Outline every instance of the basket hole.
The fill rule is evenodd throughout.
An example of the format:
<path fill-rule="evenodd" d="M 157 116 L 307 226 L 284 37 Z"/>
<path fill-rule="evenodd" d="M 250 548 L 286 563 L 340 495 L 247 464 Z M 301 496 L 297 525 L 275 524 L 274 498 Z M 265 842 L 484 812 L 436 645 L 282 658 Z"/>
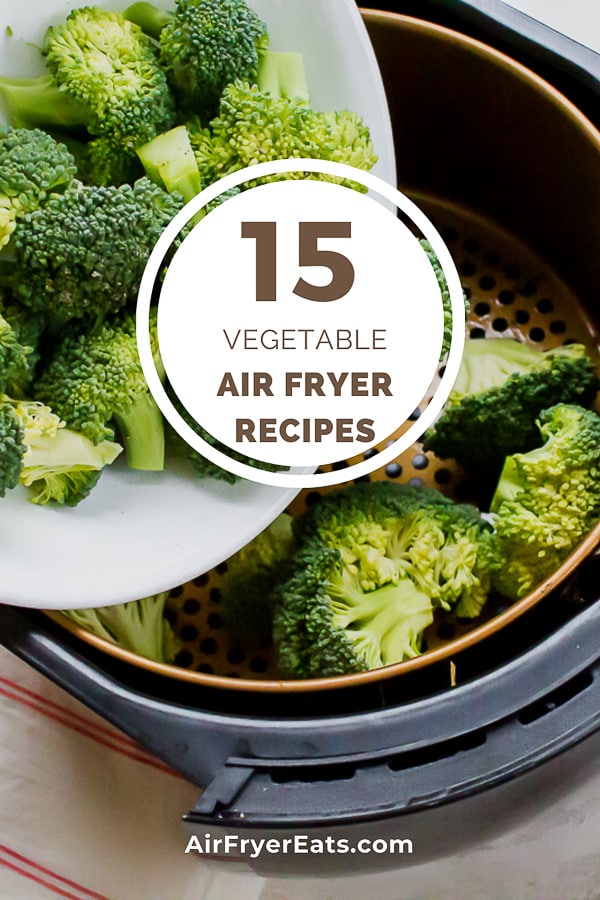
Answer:
<path fill-rule="evenodd" d="M 562 334 L 566 332 L 566 324 L 561 320 L 555 320 L 550 323 L 549 329 L 552 334 Z"/>
<path fill-rule="evenodd" d="M 470 339 L 481 339 L 485 338 L 486 332 L 482 327 L 475 327 L 470 330 Z"/>
<path fill-rule="evenodd" d="M 551 300 L 547 298 L 543 298 L 536 303 L 536 308 L 539 313 L 546 314 L 554 311 L 554 305 Z"/>
<path fill-rule="evenodd" d="M 199 587 L 203 587 L 207 585 L 209 580 L 209 576 L 207 572 L 193 579 L 193 584 Z"/>
<path fill-rule="evenodd" d="M 545 336 L 545 333 L 543 329 L 539 327 L 533 327 L 529 332 L 529 336 L 532 341 L 538 343 L 544 340 Z"/>
<path fill-rule="evenodd" d="M 451 480 L 452 476 L 450 471 L 445 468 L 441 468 L 436 471 L 434 475 L 434 479 L 438 484 L 443 485 L 448 484 Z"/>
<path fill-rule="evenodd" d="M 215 603 L 221 603 L 221 590 L 217 587 L 213 587 L 210 591 L 210 600 Z"/>
<path fill-rule="evenodd" d="M 493 320 L 492 325 L 493 330 L 497 332 L 502 332 L 506 331 L 508 327 L 508 323 L 506 319 L 502 317 L 500 317 Z"/>
<path fill-rule="evenodd" d="M 223 617 L 219 613 L 215 612 L 211 612 L 207 618 L 207 622 L 210 628 L 215 630 L 223 628 Z"/>
<path fill-rule="evenodd" d="M 480 302 L 475 305 L 474 310 L 475 314 L 480 317 L 487 316 L 490 312 L 490 307 L 488 303 L 484 302 Z"/>
<path fill-rule="evenodd" d="M 498 296 L 499 302 L 504 305 L 509 305 L 513 303 L 515 298 L 515 295 L 513 291 L 505 289 L 500 292 Z"/>
<path fill-rule="evenodd" d="M 199 647 L 200 651 L 205 655 L 211 655 L 215 654 L 218 648 L 217 642 L 212 638 L 206 638 L 200 643 Z"/>
<path fill-rule="evenodd" d="M 245 659 L 245 654 L 243 650 L 239 647 L 234 647 L 229 649 L 227 653 L 227 659 L 230 664 L 234 665 L 238 665 L 242 663 Z"/>
<path fill-rule="evenodd" d="M 194 598 L 190 598 L 185 601 L 183 605 L 183 612 L 187 615 L 193 616 L 197 614 L 201 609 L 201 605 L 200 601 Z"/>
<path fill-rule="evenodd" d="M 484 275 L 479 281 L 479 285 L 482 290 L 488 291 L 492 290 L 496 286 L 496 282 L 494 278 L 489 275 Z"/>
<path fill-rule="evenodd" d="M 177 653 L 175 660 L 175 664 L 183 668 L 188 668 L 192 665 L 193 658 L 192 654 L 187 650 L 182 650 Z"/>
<path fill-rule="evenodd" d="M 210 664 L 206 663 L 201 663 L 196 667 L 196 671 L 200 673 L 207 674 L 214 674 L 214 669 Z"/>
<path fill-rule="evenodd" d="M 460 274 L 465 277 L 470 277 L 474 276 L 477 270 L 476 264 L 469 260 L 466 260 L 460 265 L 459 270 Z"/>
<path fill-rule="evenodd" d="M 195 626 L 187 624 L 183 627 L 180 632 L 180 636 L 183 641 L 188 642 L 192 642 L 198 639 L 198 630 Z"/>
<path fill-rule="evenodd" d="M 517 310 L 515 314 L 515 319 L 517 323 L 522 325 L 528 323 L 530 319 L 530 315 L 528 311 L 524 310 Z"/>

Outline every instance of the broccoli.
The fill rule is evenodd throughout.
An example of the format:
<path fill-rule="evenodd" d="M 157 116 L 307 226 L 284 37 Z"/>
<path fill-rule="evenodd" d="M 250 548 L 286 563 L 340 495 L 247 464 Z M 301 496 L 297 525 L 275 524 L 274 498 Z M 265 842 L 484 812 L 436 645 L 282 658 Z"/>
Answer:
<path fill-rule="evenodd" d="M 77 176 L 84 184 L 106 186 L 112 185 L 117 186 L 127 183 L 132 184 L 145 173 L 137 156 L 123 153 L 121 149 L 111 138 L 103 137 L 97 137 L 81 147 L 77 158 Z"/>
<path fill-rule="evenodd" d="M 178 192 L 187 203 L 202 190 L 200 175 L 186 126 L 182 125 L 160 135 L 137 149 L 137 153 L 144 167 L 147 176 L 154 182 L 170 192 Z"/>
<path fill-rule="evenodd" d="M 84 629 L 129 651 L 160 663 L 169 663 L 173 661 L 180 645 L 168 621 L 164 616 L 165 603 L 169 595 L 167 591 L 139 600 L 107 607 L 67 610 L 62 611 L 66 616 Z"/>
<path fill-rule="evenodd" d="M 9 401 L 7 397 L 4 402 L 10 402 L 22 428 L 24 451 L 21 462 L 20 483 L 29 488 L 29 499 L 36 504 L 45 505 L 51 502 L 57 505 L 75 506 L 88 495 L 97 482 L 104 467 L 112 463 L 123 449 L 120 445 L 107 440 L 95 445 L 86 437 L 65 427 L 65 423 L 46 406 L 41 403 L 32 401 Z"/>
<path fill-rule="evenodd" d="M 452 338 L 452 323 L 453 319 L 451 299 L 446 279 L 444 273 L 437 257 L 430 243 L 424 239 L 420 239 L 419 243 L 424 250 L 434 271 L 441 294 L 444 318 L 442 347 L 440 355 L 440 362 L 446 355 L 450 349 Z M 470 304 L 463 289 L 463 296 L 465 307 L 465 316 L 469 314 Z"/>
<path fill-rule="evenodd" d="M 35 310 L 43 309 L 54 314 L 58 319 L 97 317 L 119 309 L 135 296 L 148 258 L 161 233 L 182 206 L 182 200 L 177 194 L 169 195 L 146 178 L 141 178 L 132 186 L 125 184 L 118 187 L 86 186 L 77 181 L 63 194 L 51 196 L 44 206 L 29 213 L 19 220 L 12 239 L 15 258 L 9 278 L 15 297 Z"/>
<path fill-rule="evenodd" d="M 21 396 L 31 380 L 31 365 L 30 358 L 33 349 L 20 341 L 18 332 L 0 312 L 0 393 Z"/>
<path fill-rule="evenodd" d="M 12 404 L 0 402 L 0 497 L 4 497 L 7 491 L 13 489 L 18 485 L 21 471 L 21 463 L 25 448 L 23 442 L 23 429 Z"/>
<path fill-rule="evenodd" d="M 368 129 L 357 115 L 346 111 L 330 113 L 313 111 L 302 99 L 275 97 L 245 82 L 238 81 L 227 86 L 222 94 L 218 116 L 211 121 L 208 128 L 200 128 L 194 120 L 187 124 L 203 184 L 211 183 L 228 174 L 259 162 L 292 157 L 317 158 L 347 163 L 354 167 L 369 170 L 377 160 Z M 335 177 L 311 173 L 310 177 L 339 182 Z M 283 176 L 288 178 L 305 178 L 307 173 L 298 172 Z M 260 183 L 280 179 L 281 175 L 260 179 Z"/>
<path fill-rule="evenodd" d="M 274 591 L 275 604 L 273 633 L 278 647 L 278 663 L 282 676 L 293 678 L 327 677 L 358 672 L 400 662 L 419 655 L 422 632 L 433 622 L 433 610 L 430 598 L 416 587 L 410 579 L 401 577 L 366 590 L 361 584 L 359 574 L 344 562 L 339 550 L 309 543 L 296 557 L 297 569 L 290 579 Z"/>
<path fill-rule="evenodd" d="M 71 184 L 76 172 L 75 161 L 66 146 L 38 129 L 14 128 L 0 129 L 0 248 L 7 244 L 15 228 L 17 218 L 41 205 L 51 193 L 63 191 Z"/>
<path fill-rule="evenodd" d="M 0 496 L 4 496 L 4 492 L 20 483 L 29 489 L 29 500 L 40 505 L 49 504 L 75 506 L 88 495 L 100 476 L 103 467 L 112 463 L 122 450 L 119 445 L 105 440 L 97 446 L 81 435 L 65 427 L 65 423 L 46 406 L 41 403 L 28 400 L 16 400 L 0 394 L 0 432 L 5 440 L 0 439 Z"/>
<path fill-rule="evenodd" d="M 226 85 L 238 79 L 256 82 L 260 57 L 268 48 L 268 36 L 266 26 L 244 0 L 176 0 L 174 12 L 168 13 L 155 9 L 150 3 L 134 3 L 124 14 L 160 43 L 160 58 L 168 79 L 177 96 L 180 107 L 186 114 L 208 115 L 212 114 Z"/>
<path fill-rule="evenodd" d="M 498 561 L 492 580 L 497 590 L 509 599 L 519 599 L 554 572 L 600 518 L 600 415 L 575 405 L 559 404 L 540 413 L 538 427 L 545 444 L 527 453 L 516 453 L 506 459 L 491 505 L 491 510 L 495 515 L 495 542 Z"/>
<path fill-rule="evenodd" d="M 265 530 L 226 561 L 227 568 L 220 585 L 221 605 L 225 625 L 230 634 L 260 638 L 270 638 L 272 630 L 272 591 L 276 583 L 281 581 L 291 564 L 296 545 L 292 527 L 292 517 L 287 513 L 281 513 Z"/>
<path fill-rule="evenodd" d="M 460 370 L 444 410 L 432 429 L 426 433 L 423 446 L 426 451 L 432 451 L 441 459 L 454 458 L 469 472 L 487 474 L 488 479 L 495 480 L 506 456 L 514 452 L 531 450 L 538 442 L 539 434 L 535 422 L 540 411 L 557 403 L 591 404 L 598 388 L 598 378 L 582 344 L 572 344 L 542 352 L 511 339 L 500 338 L 492 340 L 467 340 Z"/>
<path fill-rule="evenodd" d="M 490 566 L 493 560 L 491 527 L 482 519 L 478 509 L 469 504 L 458 504 L 431 488 L 420 488 L 383 481 L 356 485 L 352 488 L 330 492 L 294 523 L 294 530 L 301 544 L 310 540 L 339 551 L 345 564 L 360 569 L 363 586 L 367 589 L 402 576 L 409 576 L 430 598 L 436 607 L 454 611 L 459 617 L 472 618 L 480 613 L 490 590 Z"/>
<path fill-rule="evenodd" d="M 50 406 L 72 429 L 81 433 L 95 444 L 114 437 L 113 424 L 117 429 L 125 447 L 129 468 L 160 472 L 164 467 L 164 429 L 162 417 L 145 381 L 138 355 L 134 315 L 123 314 L 112 321 L 105 321 L 88 331 L 81 332 L 75 328 L 67 329 L 35 385 L 35 397 Z"/>
<path fill-rule="evenodd" d="M 361 484 L 328 493 L 292 525 L 299 548 L 291 564 L 291 576 L 284 567 L 269 602 L 273 605 L 273 634 L 278 645 L 282 674 L 295 678 L 338 675 L 402 661 L 420 653 L 422 631 L 432 622 L 435 608 L 451 609 L 460 617 L 478 616 L 491 588 L 490 570 L 494 561 L 491 529 L 475 508 L 465 504 L 457 504 L 434 490 L 386 482 Z"/>

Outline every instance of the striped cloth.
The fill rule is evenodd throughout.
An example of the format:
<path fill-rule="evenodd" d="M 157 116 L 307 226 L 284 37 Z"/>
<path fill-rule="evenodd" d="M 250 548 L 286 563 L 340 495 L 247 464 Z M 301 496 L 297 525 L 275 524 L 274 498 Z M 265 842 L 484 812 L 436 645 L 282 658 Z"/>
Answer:
<path fill-rule="evenodd" d="M 49 900 L 52 896 L 83 900 L 253 900 L 259 896 L 265 881 L 252 873 L 211 868 L 210 864 L 184 852 L 185 841 L 180 818 L 197 800 L 199 789 L 7 651 L 0 648 L 0 900 Z"/>

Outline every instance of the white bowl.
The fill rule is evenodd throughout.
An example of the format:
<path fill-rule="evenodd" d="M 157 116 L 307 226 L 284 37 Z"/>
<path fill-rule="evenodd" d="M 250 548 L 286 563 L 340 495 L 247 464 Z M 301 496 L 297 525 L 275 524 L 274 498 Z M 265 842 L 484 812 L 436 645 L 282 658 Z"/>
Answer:
<path fill-rule="evenodd" d="M 90 497 L 74 510 L 37 507 L 28 501 L 24 489 L 17 488 L 0 501 L 0 602 L 40 608 L 72 608 L 107 605 L 143 597 L 185 582 L 221 562 L 265 528 L 291 501 L 297 491 L 278 489 L 244 481 L 232 486 L 218 482 L 197 480 L 173 466 L 161 474 L 133 472 L 118 462 L 105 472 Z M 251 4 L 269 26 L 272 49 L 303 52 L 313 106 L 322 109 L 348 109 L 360 113 L 370 127 L 379 160 L 374 172 L 395 185 L 395 166 L 391 127 L 382 82 L 368 36 L 353 0 L 252 0 Z M 85 3 L 60 0 L 28 0 L 23 4 L 3 4 L 0 13 L 0 68 L 3 75 L 19 76 L 40 74 L 44 67 L 33 44 L 39 44 L 48 25 L 63 21 L 70 10 Z M 129 5 L 128 0 L 100 0 L 97 5 L 119 10 Z"/>

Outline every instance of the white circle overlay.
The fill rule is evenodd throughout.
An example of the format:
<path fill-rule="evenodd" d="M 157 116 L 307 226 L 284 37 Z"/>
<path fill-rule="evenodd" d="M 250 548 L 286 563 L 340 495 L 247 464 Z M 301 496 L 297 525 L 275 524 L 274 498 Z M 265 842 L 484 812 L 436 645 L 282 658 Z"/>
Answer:
<path fill-rule="evenodd" d="M 437 279 L 426 254 L 406 225 L 383 205 L 367 195 L 330 182 L 311 180 L 286 180 L 262 185 L 229 198 L 196 225 L 173 256 L 162 286 L 158 311 L 158 336 L 162 361 L 171 387 L 193 419 L 224 445 L 273 465 L 314 467 L 354 456 L 386 440 L 420 403 L 437 370 L 443 337 L 443 313 Z M 299 276 L 322 287 L 336 277 L 327 266 L 298 266 L 300 223 L 329 221 L 334 213 L 335 222 L 349 225 L 350 237 L 318 237 L 315 259 L 318 263 L 320 250 L 342 254 L 353 266 L 353 286 L 342 296 L 332 301 L 312 301 L 293 292 Z M 241 223 L 267 221 L 276 224 L 276 265 L 268 270 L 277 276 L 276 300 L 256 300 L 257 239 L 241 237 Z"/>
<path fill-rule="evenodd" d="M 464 301 L 459 276 L 441 236 L 422 211 L 407 196 L 374 175 L 344 164 L 320 160 L 294 158 L 260 163 L 227 176 L 200 192 L 171 222 L 151 253 L 140 287 L 137 311 L 137 336 L 141 363 L 150 389 L 163 414 L 183 439 L 207 459 L 248 480 L 280 487 L 315 487 L 337 484 L 367 474 L 394 459 L 418 439 L 440 413 L 458 373 L 464 346 Z M 368 196 L 338 185 L 317 181 L 286 181 L 255 187 L 229 199 L 194 227 L 175 253 L 162 286 L 159 305 L 159 344 L 172 387 L 195 420 L 230 448 L 227 425 L 222 396 L 214 397 L 215 383 L 226 372 L 273 372 L 273 357 L 280 357 L 276 367 L 280 381 L 271 385 L 274 396 L 228 398 L 245 411 L 244 418 L 253 418 L 259 401 L 261 410 L 278 408 L 286 418 L 315 420 L 317 398 L 323 403 L 323 418 L 331 419 L 331 397 L 314 395 L 301 397 L 305 371 L 318 373 L 367 372 L 366 382 L 359 379 L 358 391 L 373 383 L 372 372 L 389 372 L 394 396 L 338 396 L 341 418 L 373 418 L 374 400 L 381 400 L 377 434 L 371 443 L 321 441 L 317 459 L 288 451 L 304 441 L 285 443 L 287 472 L 269 472 L 232 459 L 201 438 L 173 406 L 159 378 L 153 361 L 148 322 L 153 289 L 168 249 L 192 217 L 227 190 L 265 176 L 290 172 L 316 172 L 361 183 L 370 192 Z M 298 221 L 352 221 L 352 238 L 323 238 L 318 246 L 348 255 L 355 268 L 355 284 L 344 298 L 326 303 L 295 297 L 291 289 L 300 275 L 316 285 L 329 282 L 332 272 L 320 267 L 298 269 Z M 346 469 L 307 474 L 306 468 L 349 457 L 379 442 L 405 422 L 433 379 L 441 345 L 442 309 L 435 275 L 416 239 L 384 203 L 373 200 L 374 193 L 403 212 L 432 246 L 446 277 L 452 305 L 452 340 L 439 386 L 425 409 L 403 434 L 381 451 Z M 278 300 L 258 303 L 254 295 L 255 240 L 240 239 L 240 221 L 285 221 L 278 244 Z M 380 350 L 332 350 L 325 365 L 322 347 L 305 351 L 301 327 L 319 335 L 323 330 L 351 329 L 350 322 L 356 321 L 363 334 L 358 343 L 367 344 L 366 333 L 385 329 L 384 343 L 406 351 L 408 343 L 411 363 L 391 362 L 392 353 Z M 296 330 L 297 351 L 245 350 L 239 354 L 244 364 L 221 366 L 226 356 L 230 364 L 234 353 L 221 332 L 222 348 L 217 348 L 215 335 L 229 317 L 232 340 L 239 329 L 260 332 L 262 316 L 277 333 Z M 262 442 L 234 444 L 236 451 L 273 464 L 278 441 Z M 235 253 L 227 242 L 212 256 L 217 235 L 228 235 L 233 223 L 237 232 Z M 300 372 L 300 386 L 285 397 L 285 372 Z M 218 296 L 208 291 L 202 261 L 221 285 Z M 244 286 L 241 297 L 223 290 L 223 282 L 231 288 L 242 271 Z M 310 214 L 289 208 L 292 191 L 299 202 L 306 196 Z M 375 267 L 368 259 L 368 247 L 388 247 Z M 409 296 L 417 280 L 419 286 L 417 310 L 411 310 Z M 394 313 L 400 311 L 408 335 L 401 336 Z M 177 290 L 187 267 L 182 300 L 177 299 Z M 388 364 L 373 368 L 378 351 Z M 397 394 L 400 375 L 410 383 Z M 212 332 L 212 341 L 199 338 L 201 330 Z M 175 320 L 184 308 L 185 328 Z M 320 213 L 308 200 L 318 196 Z M 368 287 L 370 278 L 376 279 L 377 293 Z M 302 364 L 288 363 L 287 356 L 302 360 Z M 369 415 L 358 414 L 359 406 L 369 410 Z M 260 354 L 265 361 L 264 366 L 254 362 Z M 322 384 L 335 391 L 332 380 Z M 369 355 L 371 368 L 361 363 Z"/>

